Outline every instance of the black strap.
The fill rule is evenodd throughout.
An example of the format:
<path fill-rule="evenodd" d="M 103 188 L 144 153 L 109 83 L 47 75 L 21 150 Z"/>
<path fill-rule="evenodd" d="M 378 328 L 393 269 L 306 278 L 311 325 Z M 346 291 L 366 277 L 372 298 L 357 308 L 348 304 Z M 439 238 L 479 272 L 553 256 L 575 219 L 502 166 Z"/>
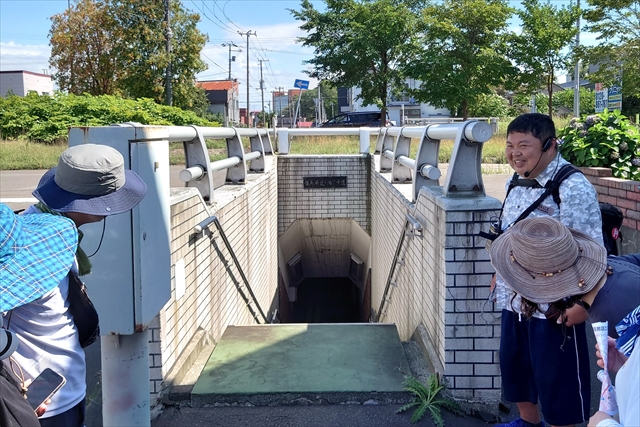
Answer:
<path fill-rule="evenodd" d="M 529 206 L 511 225 L 516 223 L 527 217 L 532 212 L 551 194 L 553 194 L 553 198 L 555 203 L 560 207 L 561 200 L 559 196 L 559 188 L 561 184 L 566 178 L 575 173 L 580 172 L 580 170 L 570 164 L 567 164 L 562 167 L 551 180 L 547 181 L 545 186 L 545 190 L 540 197 Z"/>

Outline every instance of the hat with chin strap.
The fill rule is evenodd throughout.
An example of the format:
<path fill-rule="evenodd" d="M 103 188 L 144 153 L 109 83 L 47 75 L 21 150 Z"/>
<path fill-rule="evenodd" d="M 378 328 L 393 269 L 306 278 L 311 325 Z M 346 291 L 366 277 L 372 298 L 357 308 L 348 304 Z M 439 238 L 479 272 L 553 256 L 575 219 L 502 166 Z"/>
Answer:
<path fill-rule="evenodd" d="M 61 154 L 57 167 L 50 170 L 42 177 L 37 188 L 31 193 L 54 212 L 75 212 L 93 215 L 106 216 L 113 215 L 125 212 L 136 206 L 142 200 L 148 187 L 134 171 L 124 169 L 124 160 L 121 154 L 115 149 L 106 145 L 92 144 L 82 144 L 67 149 Z"/>

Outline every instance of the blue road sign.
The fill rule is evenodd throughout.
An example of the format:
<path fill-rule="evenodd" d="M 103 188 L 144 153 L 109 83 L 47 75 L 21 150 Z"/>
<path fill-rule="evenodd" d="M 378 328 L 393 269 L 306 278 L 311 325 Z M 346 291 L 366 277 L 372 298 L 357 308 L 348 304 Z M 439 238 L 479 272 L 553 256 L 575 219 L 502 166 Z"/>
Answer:
<path fill-rule="evenodd" d="M 294 87 L 301 89 L 308 89 L 309 87 L 309 81 L 302 80 L 300 79 L 296 79 L 294 85 Z"/>

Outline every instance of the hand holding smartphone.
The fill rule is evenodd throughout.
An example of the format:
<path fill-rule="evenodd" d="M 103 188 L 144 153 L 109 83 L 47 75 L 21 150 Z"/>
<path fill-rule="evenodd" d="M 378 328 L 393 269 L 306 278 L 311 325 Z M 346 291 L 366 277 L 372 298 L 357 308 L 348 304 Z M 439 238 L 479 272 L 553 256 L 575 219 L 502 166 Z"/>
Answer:
<path fill-rule="evenodd" d="M 66 383 L 66 379 L 61 375 L 48 368 L 46 368 L 41 374 L 36 377 L 28 387 L 27 399 L 35 412 L 40 405 L 41 405 L 49 399 Z"/>

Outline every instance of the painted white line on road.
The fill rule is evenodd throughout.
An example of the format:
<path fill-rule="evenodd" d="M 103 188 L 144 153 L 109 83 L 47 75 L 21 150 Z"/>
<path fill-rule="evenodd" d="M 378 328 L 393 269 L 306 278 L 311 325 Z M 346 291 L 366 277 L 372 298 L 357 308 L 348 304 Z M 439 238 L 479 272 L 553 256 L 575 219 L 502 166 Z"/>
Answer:
<path fill-rule="evenodd" d="M 35 198 L 0 198 L 0 203 L 36 203 L 39 201 Z"/>

